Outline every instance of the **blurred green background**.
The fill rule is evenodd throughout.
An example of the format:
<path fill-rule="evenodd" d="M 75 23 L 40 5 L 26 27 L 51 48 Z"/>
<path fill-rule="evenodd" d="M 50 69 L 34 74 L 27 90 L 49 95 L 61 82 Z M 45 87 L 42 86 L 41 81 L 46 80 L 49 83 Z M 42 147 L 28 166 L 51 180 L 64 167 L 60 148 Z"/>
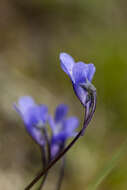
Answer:
<path fill-rule="evenodd" d="M 126 86 L 127 82 L 127 2 L 124 0 L 106 0 L 108 1 L 98 0 L 91 1 L 89 0 L 40 0 L 1 0 L 0 7 L 0 89 L 0 189 L 8 190 L 22 190 L 28 184 L 41 168 L 41 156 L 38 148 L 31 139 L 26 132 L 23 123 L 13 108 L 13 103 L 17 101 L 20 96 L 27 95 L 33 96 L 38 103 L 43 103 L 47 104 L 52 114 L 57 104 L 62 103 L 68 104 L 70 108 L 70 115 L 75 115 L 79 117 L 82 124 L 83 120 L 83 109 L 74 93 L 69 79 L 60 67 L 59 58 L 59 53 L 64 51 L 72 55 L 77 61 L 81 60 L 87 63 L 92 62 L 96 65 L 96 73 L 93 82 L 97 89 L 98 97 L 97 109 L 93 119 L 85 134 L 67 154 L 67 162 L 64 181 L 62 190 L 87 190 L 90 184 L 94 182 L 99 174 L 111 159 L 114 154 L 127 137 L 127 118 L 126 114 L 127 102 L 127 90 Z M 99 186 L 98 190 L 127 190 L 127 166 L 126 162 L 127 154 L 124 150 L 124 154 L 120 157 L 119 161 L 116 165 Z M 51 174 L 46 185 L 47 190 L 53 189 L 57 178 L 57 170 L 52 170 Z"/>

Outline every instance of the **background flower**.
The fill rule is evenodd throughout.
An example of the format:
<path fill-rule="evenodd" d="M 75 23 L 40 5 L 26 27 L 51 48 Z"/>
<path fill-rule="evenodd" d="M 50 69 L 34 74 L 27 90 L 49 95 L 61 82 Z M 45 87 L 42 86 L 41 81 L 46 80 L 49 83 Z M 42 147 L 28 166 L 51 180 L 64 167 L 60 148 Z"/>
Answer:
<path fill-rule="evenodd" d="M 42 128 L 44 127 L 48 119 L 48 110 L 47 106 L 43 105 L 39 105 L 35 104 L 34 100 L 30 97 L 29 96 L 25 96 L 20 98 L 17 105 L 15 103 L 15 108 L 16 110 L 20 115 L 23 120 L 25 125 L 28 132 L 37 143 L 42 146 L 45 143 L 41 129 Z"/>
<path fill-rule="evenodd" d="M 52 159 L 60 150 L 60 148 L 63 148 L 65 144 L 67 139 L 76 135 L 78 133 L 74 130 L 78 127 L 79 123 L 77 117 L 67 117 L 68 109 L 67 105 L 61 104 L 57 106 L 54 117 L 54 119 L 51 115 L 49 118 L 49 123 L 52 130 L 51 147 L 51 151 Z"/>

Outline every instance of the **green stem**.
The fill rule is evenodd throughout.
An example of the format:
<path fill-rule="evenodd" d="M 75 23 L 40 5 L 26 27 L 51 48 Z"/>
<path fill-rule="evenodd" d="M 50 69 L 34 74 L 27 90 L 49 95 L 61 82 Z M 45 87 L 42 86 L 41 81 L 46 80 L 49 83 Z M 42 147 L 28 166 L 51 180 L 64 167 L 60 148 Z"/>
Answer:
<path fill-rule="evenodd" d="M 118 150 L 113 156 L 111 160 L 109 161 L 105 167 L 105 168 L 102 169 L 99 174 L 93 182 L 93 183 L 90 184 L 87 189 L 90 190 L 96 190 L 99 186 L 110 173 L 116 166 L 119 160 L 125 152 L 126 150 L 127 152 L 127 138 L 123 144 L 122 144 Z"/>

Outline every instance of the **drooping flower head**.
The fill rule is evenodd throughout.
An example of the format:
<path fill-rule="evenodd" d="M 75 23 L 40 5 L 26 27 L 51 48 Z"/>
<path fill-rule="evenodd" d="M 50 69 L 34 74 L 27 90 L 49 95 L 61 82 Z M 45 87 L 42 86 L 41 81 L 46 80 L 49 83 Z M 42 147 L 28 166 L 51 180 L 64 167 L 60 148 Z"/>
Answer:
<path fill-rule="evenodd" d="M 42 133 L 41 128 L 44 127 L 48 119 L 48 110 L 47 106 L 43 105 L 37 105 L 32 98 L 28 96 L 25 96 L 20 98 L 17 105 L 15 104 L 14 106 L 16 110 L 20 115 L 23 120 L 26 127 L 27 132 L 31 135 L 34 140 L 41 146 L 44 145 L 45 142 Z"/>
<path fill-rule="evenodd" d="M 90 85 L 95 72 L 95 68 L 94 64 L 87 64 L 83 62 L 78 62 L 76 63 L 72 57 L 69 54 L 65 53 L 60 53 L 60 58 L 61 66 L 63 70 L 70 78 L 72 82 L 74 90 L 81 103 L 85 106 L 88 100 L 88 93 L 86 89 L 85 88 Z"/>
<path fill-rule="evenodd" d="M 67 105 L 61 104 L 57 106 L 54 117 L 54 119 L 51 115 L 49 118 L 49 123 L 52 130 L 51 148 L 51 154 L 52 158 L 58 153 L 61 147 L 65 145 L 66 140 L 70 137 L 72 137 L 76 135 L 78 133 L 74 130 L 78 127 L 79 122 L 77 118 L 75 117 L 67 117 L 68 109 Z"/>

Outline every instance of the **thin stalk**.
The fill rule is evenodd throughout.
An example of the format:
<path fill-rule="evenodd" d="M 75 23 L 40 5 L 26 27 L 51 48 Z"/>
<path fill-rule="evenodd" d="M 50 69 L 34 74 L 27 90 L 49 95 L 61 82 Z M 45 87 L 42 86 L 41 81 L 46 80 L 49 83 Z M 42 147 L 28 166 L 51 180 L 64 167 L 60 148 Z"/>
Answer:
<path fill-rule="evenodd" d="M 44 169 L 47 161 L 46 160 L 46 154 L 45 147 L 43 146 L 39 148 L 41 149 L 41 156 L 42 162 L 42 166 Z"/>
<path fill-rule="evenodd" d="M 51 159 L 51 155 L 50 144 L 49 138 L 47 132 L 45 128 L 43 128 L 43 132 L 47 145 L 48 156 L 47 154 L 48 159 L 47 157 L 48 163 L 49 163 Z"/>
<path fill-rule="evenodd" d="M 43 147 L 41 151 L 42 160 L 43 166 L 43 171 L 45 169 L 47 164 L 46 155 L 45 147 Z M 38 189 L 38 190 L 42 190 L 43 187 L 45 183 L 47 177 L 48 171 L 44 176 L 40 185 Z"/>
<path fill-rule="evenodd" d="M 56 188 L 56 190 L 60 190 L 60 189 L 62 185 L 62 181 L 64 176 L 65 162 L 65 155 L 62 159 L 62 165 L 61 163 L 60 173 L 58 181 Z"/>
<path fill-rule="evenodd" d="M 43 171 L 46 167 L 44 166 L 48 166 L 46 165 L 50 162 L 51 156 L 50 147 L 50 143 L 47 132 L 45 128 L 44 127 L 42 131 L 47 145 L 47 151 L 48 151 L 47 155 L 47 159 L 44 165 L 43 166 Z M 42 190 L 44 186 L 46 179 L 48 175 L 48 173 L 47 171 L 43 178 L 38 190 Z M 43 149 L 45 150 L 41 153 L 44 154 L 44 152 L 45 151 L 46 153 L 45 149 Z M 43 159 L 43 155 L 42 155 L 42 156 Z"/>
<path fill-rule="evenodd" d="M 46 179 L 48 175 L 48 171 L 44 176 L 38 189 L 38 190 L 42 190 L 44 186 Z"/>
<path fill-rule="evenodd" d="M 40 173 L 40 174 L 36 176 L 33 180 L 25 189 L 25 190 L 29 190 L 44 174 L 60 159 L 61 159 L 64 154 L 71 148 L 82 134 L 82 133 L 84 130 L 84 128 L 86 128 L 91 120 L 95 111 L 96 107 L 96 91 L 94 91 L 93 95 L 92 99 L 93 97 L 93 102 L 91 114 L 90 113 L 87 119 L 85 118 L 84 120 L 83 127 L 79 132 L 77 135 L 67 147 L 53 160 L 50 162 L 46 169 L 45 169 L 41 172 Z M 85 115 L 86 113 L 86 111 L 87 107 L 85 110 Z"/>

